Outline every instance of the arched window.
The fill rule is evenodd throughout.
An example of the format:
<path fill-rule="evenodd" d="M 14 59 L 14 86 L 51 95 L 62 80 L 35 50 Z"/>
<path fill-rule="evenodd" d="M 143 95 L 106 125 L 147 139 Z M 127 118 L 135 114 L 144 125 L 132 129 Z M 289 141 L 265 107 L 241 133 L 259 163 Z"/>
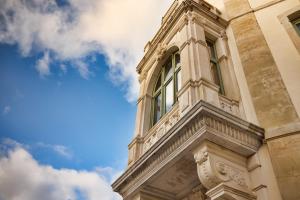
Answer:
<path fill-rule="evenodd" d="M 156 124 L 161 118 L 164 114 L 171 110 L 172 106 L 174 105 L 177 100 L 177 93 L 178 91 L 181 87 L 181 70 L 180 57 L 179 52 L 175 52 L 177 53 L 174 53 L 168 58 L 163 66 L 161 71 L 158 77 L 156 84 L 154 88 L 153 97 L 153 108 L 152 125 Z"/>

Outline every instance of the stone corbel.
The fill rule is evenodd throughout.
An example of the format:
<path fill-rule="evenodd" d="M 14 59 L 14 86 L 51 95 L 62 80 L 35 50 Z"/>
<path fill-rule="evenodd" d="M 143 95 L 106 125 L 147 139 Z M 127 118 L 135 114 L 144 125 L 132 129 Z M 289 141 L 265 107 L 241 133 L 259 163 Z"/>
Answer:
<path fill-rule="evenodd" d="M 157 47 L 156 54 L 156 60 L 159 61 L 160 61 L 167 51 L 167 45 L 160 43 L 159 43 Z"/>
<path fill-rule="evenodd" d="M 207 141 L 205 141 L 199 148 L 194 149 L 194 158 L 197 164 L 197 172 L 201 183 L 208 191 L 206 194 L 212 199 L 227 199 L 228 195 L 237 200 L 247 199 L 252 200 L 256 198 L 251 191 L 249 185 L 249 176 L 246 168 L 242 165 L 243 159 L 238 155 L 233 154 L 237 154 L 221 148 L 217 145 Z M 231 161 L 232 157 L 236 162 Z M 226 193 L 226 197 L 222 196 Z M 243 198 L 239 198 L 239 196 L 243 196 Z M 214 198 L 219 197 L 221 198 Z"/>
<path fill-rule="evenodd" d="M 144 81 L 142 80 L 145 80 L 147 76 L 147 73 L 143 72 L 140 74 L 138 79 L 140 84 Z"/>

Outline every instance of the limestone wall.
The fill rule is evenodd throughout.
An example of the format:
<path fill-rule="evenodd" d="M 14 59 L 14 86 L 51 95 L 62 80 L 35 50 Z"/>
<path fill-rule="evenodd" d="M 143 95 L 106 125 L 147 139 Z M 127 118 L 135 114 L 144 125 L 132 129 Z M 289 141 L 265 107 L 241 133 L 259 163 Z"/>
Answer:
<path fill-rule="evenodd" d="M 295 200 L 300 199 L 300 180 L 300 158 L 299 137 L 300 77 L 300 70 L 299 37 L 297 36 L 287 17 L 292 12 L 300 9 L 300 1 L 294 0 L 224 0 L 225 6 L 225 10 L 230 21 L 230 24 L 227 30 L 229 36 L 230 48 L 232 52 L 239 54 L 233 56 L 235 67 L 246 115 L 248 120 L 254 122 L 257 118 L 257 123 L 261 126 L 266 129 L 266 140 L 267 146 L 263 147 L 259 152 L 260 159 L 266 161 L 261 163 L 262 171 L 265 171 L 262 176 L 266 178 L 270 183 L 266 183 L 268 196 L 273 195 L 271 199 L 275 199 Z M 274 170 L 277 183 L 272 182 L 272 171 Z M 281 197 L 275 194 L 277 190 L 277 186 L 279 186 Z M 270 157 L 271 165 L 267 164 L 268 157 Z M 269 168 L 269 174 L 267 173 L 266 168 Z M 254 181 L 259 179 L 254 177 Z M 262 199 L 264 195 L 260 194 Z"/>

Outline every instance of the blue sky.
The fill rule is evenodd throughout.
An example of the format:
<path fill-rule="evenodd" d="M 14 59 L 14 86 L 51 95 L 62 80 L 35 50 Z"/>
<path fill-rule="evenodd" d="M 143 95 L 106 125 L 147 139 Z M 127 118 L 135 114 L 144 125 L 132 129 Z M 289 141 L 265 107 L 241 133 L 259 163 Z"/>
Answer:
<path fill-rule="evenodd" d="M 69 67 L 70 71 L 64 73 L 59 70 L 54 69 L 51 75 L 41 78 L 35 68 L 36 57 L 21 58 L 17 46 L 1 45 L 0 48 L 1 70 L 0 77 L 0 90 L 2 94 L 0 98 L 0 103 L 2 111 L 0 119 L 0 129 L 1 138 L 10 138 L 24 144 L 27 144 L 33 147 L 32 153 L 40 162 L 52 165 L 59 168 L 64 167 L 70 167 L 78 169 L 91 169 L 96 166 L 112 166 L 118 168 L 123 168 L 126 163 L 126 148 L 133 133 L 135 112 L 136 108 L 135 103 L 129 103 L 125 98 L 121 90 L 112 84 L 108 77 L 106 65 L 102 56 L 98 55 L 96 61 L 92 63 L 94 67 L 92 76 L 87 80 L 82 78 L 75 69 Z M 61 145 L 67 147 L 72 155 L 73 159 L 66 159 L 66 157 L 51 151 L 38 143 L 50 145 Z M 9 107 L 9 111 L 5 111 L 5 107 Z"/>
<path fill-rule="evenodd" d="M 143 47 L 159 28 L 161 19 L 172 0 L 88 0 L 0 0 L 0 143 L 0 200 L 72 200 L 78 199 L 97 200 L 116 200 L 121 198 L 110 189 L 110 183 L 126 168 L 127 158 L 127 146 L 132 138 L 134 132 L 138 79 L 135 68 L 143 53 Z"/>

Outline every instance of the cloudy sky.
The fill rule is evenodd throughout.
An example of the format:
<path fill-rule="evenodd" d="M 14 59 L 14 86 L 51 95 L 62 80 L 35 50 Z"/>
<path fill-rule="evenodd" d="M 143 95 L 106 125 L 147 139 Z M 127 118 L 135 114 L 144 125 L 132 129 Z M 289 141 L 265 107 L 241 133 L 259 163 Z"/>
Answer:
<path fill-rule="evenodd" d="M 136 107 L 135 103 L 138 91 L 138 84 L 135 69 L 136 65 L 143 54 L 143 48 L 147 41 L 152 38 L 159 27 L 162 16 L 173 0 L 0 0 L 0 192 L 0 200 L 116 200 L 121 198 L 111 190 L 110 183 L 124 170 L 127 160 L 127 146 L 133 134 Z"/>

